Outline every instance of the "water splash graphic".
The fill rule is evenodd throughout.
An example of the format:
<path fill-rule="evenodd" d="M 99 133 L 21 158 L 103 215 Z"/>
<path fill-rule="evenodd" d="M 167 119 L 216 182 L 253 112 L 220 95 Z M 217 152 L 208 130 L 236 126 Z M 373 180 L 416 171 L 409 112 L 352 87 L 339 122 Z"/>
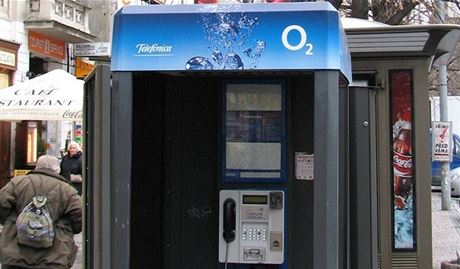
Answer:
<path fill-rule="evenodd" d="M 257 43 L 255 51 L 256 51 L 256 55 L 260 57 L 262 53 L 266 47 L 266 43 L 264 41 L 258 40 L 257 39 Z"/>
<path fill-rule="evenodd" d="M 217 10 L 216 8 L 202 13 L 200 24 L 203 25 L 204 35 L 209 51 L 210 58 L 203 56 L 196 56 L 189 60 L 186 65 L 186 70 L 235 70 L 252 69 L 256 68 L 259 61 L 266 49 L 267 45 L 265 41 L 256 39 L 253 35 L 254 29 L 259 23 L 259 17 L 251 17 L 243 12 L 226 12 L 222 9 Z"/>
<path fill-rule="evenodd" d="M 232 53 L 228 53 L 225 58 L 225 62 L 224 69 L 235 70 L 240 70 L 244 69 L 244 65 L 239 55 Z"/>
<path fill-rule="evenodd" d="M 187 70 L 211 70 L 213 69 L 213 65 L 209 60 L 209 59 L 199 56 L 197 56 L 192 58 L 186 63 L 185 68 Z"/>
<path fill-rule="evenodd" d="M 414 224 L 413 203 L 412 194 L 406 200 L 406 204 L 404 208 L 398 209 L 395 205 L 394 212 L 394 218 L 395 248 L 400 249 L 410 249 L 414 248 L 415 244 L 414 235 Z"/>
<path fill-rule="evenodd" d="M 222 54 L 219 50 L 215 49 L 214 50 L 212 53 L 212 59 L 217 63 L 220 65 L 222 65 L 224 61 L 223 55 Z"/>

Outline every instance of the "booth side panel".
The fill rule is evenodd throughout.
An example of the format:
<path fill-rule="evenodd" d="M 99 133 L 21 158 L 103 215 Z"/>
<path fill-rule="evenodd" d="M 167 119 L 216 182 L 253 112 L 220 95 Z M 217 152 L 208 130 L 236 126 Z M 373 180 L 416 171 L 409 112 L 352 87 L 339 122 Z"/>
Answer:
<path fill-rule="evenodd" d="M 85 79 L 84 106 L 85 113 L 83 126 L 85 135 L 84 167 L 85 179 L 84 193 L 85 205 L 89 205 L 85 209 L 84 237 L 88 240 L 83 240 L 85 264 L 85 268 L 91 268 L 112 269 L 111 265 L 110 248 L 106 247 L 111 245 L 110 212 L 111 205 L 110 196 L 110 185 L 110 140 L 110 105 L 111 101 L 110 94 L 110 71 L 108 66 L 102 65 L 98 65 L 95 70 Z"/>
<path fill-rule="evenodd" d="M 110 155 L 110 179 L 111 183 L 110 190 L 103 190 L 111 192 L 111 212 L 115 217 L 111 218 L 110 226 L 111 232 L 111 253 L 112 269 L 124 269 L 129 268 L 130 254 L 130 232 L 131 227 L 130 220 L 131 180 L 132 162 L 131 158 L 132 142 L 132 93 L 133 89 L 132 78 L 132 73 L 128 72 L 113 72 L 111 100 L 111 110 Z"/>

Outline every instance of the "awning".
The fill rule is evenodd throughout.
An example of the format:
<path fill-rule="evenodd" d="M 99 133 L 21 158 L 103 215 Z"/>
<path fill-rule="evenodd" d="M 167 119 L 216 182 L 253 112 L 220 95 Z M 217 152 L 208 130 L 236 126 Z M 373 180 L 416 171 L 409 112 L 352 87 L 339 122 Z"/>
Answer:
<path fill-rule="evenodd" d="M 80 80 L 63 70 L 54 70 L 45 74 L 21 83 L 16 84 L 8 88 L 0 89 L 0 120 L 6 121 L 29 120 L 52 120 L 81 121 L 83 109 L 83 95 L 84 81 Z"/>

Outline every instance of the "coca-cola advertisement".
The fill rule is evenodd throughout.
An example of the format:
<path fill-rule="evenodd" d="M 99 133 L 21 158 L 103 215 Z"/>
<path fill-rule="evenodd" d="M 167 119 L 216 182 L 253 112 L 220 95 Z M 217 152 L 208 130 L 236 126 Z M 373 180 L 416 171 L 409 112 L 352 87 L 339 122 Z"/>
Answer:
<path fill-rule="evenodd" d="M 412 139 L 412 93 L 412 74 L 411 70 L 392 70 L 389 72 L 390 84 L 391 108 L 392 140 L 391 141 L 393 175 L 392 179 L 393 183 L 393 228 L 394 234 L 393 247 L 397 250 L 411 250 L 415 249 L 416 243 L 415 237 L 414 186 L 413 146 Z"/>

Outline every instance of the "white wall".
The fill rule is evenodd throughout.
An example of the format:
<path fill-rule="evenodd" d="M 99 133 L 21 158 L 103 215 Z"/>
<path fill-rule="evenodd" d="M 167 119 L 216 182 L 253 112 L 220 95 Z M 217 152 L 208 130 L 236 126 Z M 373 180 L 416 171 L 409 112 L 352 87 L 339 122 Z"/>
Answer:
<path fill-rule="evenodd" d="M 27 35 L 25 30 L 23 21 L 25 17 L 27 5 L 27 0 L 11 0 L 7 1 L 9 5 L 7 15 L 0 18 L 0 39 L 20 44 L 18 55 L 18 64 L 13 81 L 13 84 L 24 81 L 26 78 L 25 74 L 29 69 L 29 53 L 27 41 Z"/>

